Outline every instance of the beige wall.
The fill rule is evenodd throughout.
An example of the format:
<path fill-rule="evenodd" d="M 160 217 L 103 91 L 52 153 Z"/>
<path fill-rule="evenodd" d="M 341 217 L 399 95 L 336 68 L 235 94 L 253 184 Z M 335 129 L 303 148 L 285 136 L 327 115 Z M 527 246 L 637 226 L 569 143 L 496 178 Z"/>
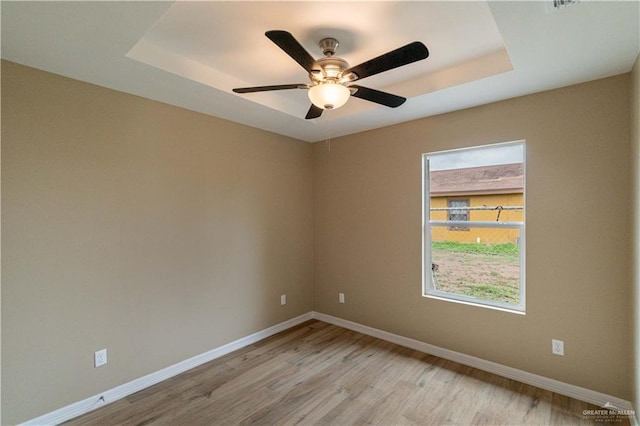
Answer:
<path fill-rule="evenodd" d="M 640 55 L 638 55 L 631 73 L 631 106 L 630 110 L 631 122 L 631 145 L 632 153 L 631 157 L 632 167 L 632 195 L 634 230 L 632 234 L 634 239 L 633 252 L 633 258 L 634 307 L 633 311 L 634 349 L 633 359 L 634 373 L 634 384 L 633 401 L 636 412 L 640 414 L 640 265 L 639 261 L 640 257 Z M 640 418 L 637 414 L 636 418 Z"/>
<path fill-rule="evenodd" d="M 314 144 L 315 219 L 314 310 L 436 345 L 625 399 L 631 399 L 631 260 L 630 213 L 629 74 L 420 120 L 332 140 L 330 152 L 323 143 Z M 526 139 L 527 310 L 526 316 L 421 297 L 421 154 L 426 152 Z M 565 341 L 565 357 L 551 355 L 551 338 Z M 345 292 L 346 304 L 338 304 L 338 292 Z"/>
<path fill-rule="evenodd" d="M 30 419 L 312 310 L 312 146 L 296 140 L 9 63 L 2 62 L 2 389 L 3 424 L 12 424 Z M 108 365 L 93 369 L 93 351 L 108 348 Z M 281 308 L 279 295 L 286 292 L 288 304 Z"/>
<path fill-rule="evenodd" d="M 631 400 L 632 393 L 631 217 L 632 169 L 638 171 L 638 63 L 632 75 L 624 75 L 332 140 L 331 152 L 323 142 L 313 145 L 13 64 L 2 62 L 2 422 L 8 424 L 26 420 L 103 391 L 313 309 L 527 371 Z M 527 316 L 421 298 L 421 153 L 519 139 L 527 139 Z M 92 352 L 105 347 L 109 350 L 109 365 L 93 369 Z M 564 339 L 566 357 L 550 355 L 550 338 Z M 337 292 L 346 292 L 346 304 L 337 304 Z M 279 294 L 288 294 L 288 305 L 279 307 Z M 636 110 L 630 122 L 628 107 L 632 100 Z M 628 95 L 631 78 L 636 82 L 633 96 Z M 629 144 L 629 127 L 635 136 Z"/>

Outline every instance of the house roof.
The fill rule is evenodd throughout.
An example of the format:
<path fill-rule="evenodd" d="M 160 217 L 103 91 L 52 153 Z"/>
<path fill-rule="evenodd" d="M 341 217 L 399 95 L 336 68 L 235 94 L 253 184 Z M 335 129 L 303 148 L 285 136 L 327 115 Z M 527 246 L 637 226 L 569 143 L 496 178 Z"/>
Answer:
<path fill-rule="evenodd" d="M 524 183 L 523 163 L 486 166 L 449 170 L 433 171 L 430 174 L 430 193 L 433 195 L 454 195 L 523 193 Z"/>

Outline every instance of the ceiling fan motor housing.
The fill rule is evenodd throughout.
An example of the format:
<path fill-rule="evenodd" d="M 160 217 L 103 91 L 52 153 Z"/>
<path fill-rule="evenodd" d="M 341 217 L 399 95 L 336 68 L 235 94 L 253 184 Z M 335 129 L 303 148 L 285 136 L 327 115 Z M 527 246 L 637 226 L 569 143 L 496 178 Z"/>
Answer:
<path fill-rule="evenodd" d="M 341 58 L 337 57 L 327 57 L 316 60 L 316 63 L 320 70 L 319 72 L 314 72 L 310 73 L 311 80 L 320 82 L 326 80 L 333 80 L 338 81 L 342 76 L 343 71 L 349 68 L 348 62 Z"/>

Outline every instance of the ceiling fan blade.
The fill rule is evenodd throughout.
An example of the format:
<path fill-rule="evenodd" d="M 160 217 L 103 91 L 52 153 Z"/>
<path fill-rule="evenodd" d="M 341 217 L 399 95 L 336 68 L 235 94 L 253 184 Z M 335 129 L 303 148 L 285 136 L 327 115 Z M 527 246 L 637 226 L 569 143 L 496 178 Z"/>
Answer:
<path fill-rule="evenodd" d="M 359 98 L 393 108 L 395 108 L 403 104 L 406 100 L 406 98 L 369 88 L 356 85 L 351 85 L 348 89 L 356 89 L 356 91 L 352 92 L 351 96 Z"/>
<path fill-rule="evenodd" d="M 351 73 L 355 74 L 356 78 L 352 78 L 351 81 L 364 78 L 393 69 L 402 66 L 427 58 L 429 56 L 429 52 L 427 48 L 423 43 L 416 41 L 377 57 L 356 66 L 350 68 L 344 71 L 342 75 L 346 76 Z"/>
<path fill-rule="evenodd" d="M 316 106 L 312 104 L 310 108 L 305 117 L 305 119 L 312 119 L 320 117 L 323 111 L 323 109 Z"/>
<path fill-rule="evenodd" d="M 300 65 L 308 72 L 312 72 L 316 64 L 315 60 L 304 48 L 289 32 L 281 30 L 272 30 L 266 32 L 265 35 Z"/>
<path fill-rule="evenodd" d="M 268 91 L 282 90 L 291 89 L 299 89 L 297 88 L 305 89 L 309 88 L 307 84 L 286 84 L 282 85 L 258 86 L 254 87 L 234 88 L 232 92 L 239 93 L 248 93 Z"/>

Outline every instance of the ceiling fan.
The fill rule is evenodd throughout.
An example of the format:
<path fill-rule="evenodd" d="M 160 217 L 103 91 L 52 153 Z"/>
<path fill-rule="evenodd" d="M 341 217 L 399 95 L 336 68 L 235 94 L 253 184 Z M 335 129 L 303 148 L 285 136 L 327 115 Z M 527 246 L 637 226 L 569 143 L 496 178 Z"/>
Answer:
<path fill-rule="evenodd" d="M 264 34 L 307 71 L 309 75 L 310 83 L 290 84 L 236 88 L 232 91 L 236 93 L 246 93 L 293 89 L 308 89 L 308 95 L 312 104 L 305 118 L 312 119 L 320 117 L 324 110 L 336 109 L 344 105 L 351 96 L 390 107 L 395 108 L 403 104 L 407 98 L 349 83 L 427 58 L 429 54 L 427 47 L 421 42 L 416 41 L 386 53 L 356 66 L 350 67 L 347 61 L 334 55 L 339 44 L 338 40 L 331 38 L 320 39 L 319 45 L 325 57 L 315 60 L 289 32 L 280 30 L 271 30 Z"/>

